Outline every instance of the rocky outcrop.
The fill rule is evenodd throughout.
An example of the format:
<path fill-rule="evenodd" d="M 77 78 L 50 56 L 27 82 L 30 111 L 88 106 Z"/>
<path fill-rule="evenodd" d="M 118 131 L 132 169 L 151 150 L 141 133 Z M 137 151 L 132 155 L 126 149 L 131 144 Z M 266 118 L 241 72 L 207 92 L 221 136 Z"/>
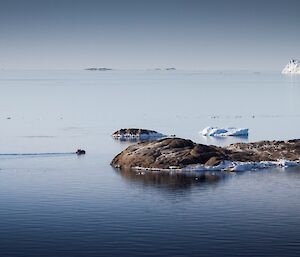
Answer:
<path fill-rule="evenodd" d="M 127 128 L 125 129 L 121 129 L 117 131 L 115 131 L 112 135 L 113 138 L 120 140 L 144 140 L 155 139 L 164 137 L 166 136 L 158 132 L 152 130 L 133 128 Z"/>
<path fill-rule="evenodd" d="M 252 161 L 274 161 L 282 159 L 293 161 L 296 161 L 300 159 L 300 139 L 294 139 L 296 140 L 282 141 L 263 141 L 251 143 L 237 143 L 229 145 L 226 149 L 232 152 L 230 155 L 235 160 L 239 155 L 243 161 L 242 155 L 247 154 Z"/>
<path fill-rule="evenodd" d="M 299 160 L 300 156 L 300 140 L 280 141 L 263 141 L 255 143 L 236 143 L 224 148 L 210 145 L 197 144 L 189 140 L 178 138 L 166 138 L 160 140 L 140 143 L 130 146 L 114 158 L 111 163 L 115 168 L 133 168 L 137 167 L 155 169 L 173 169 L 184 168 L 188 166 L 198 165 L 211 166 L 216 166 L 225 161 L 238 162 L 249 162 L 276 161 L 282 159 L 293 161 Z"/>

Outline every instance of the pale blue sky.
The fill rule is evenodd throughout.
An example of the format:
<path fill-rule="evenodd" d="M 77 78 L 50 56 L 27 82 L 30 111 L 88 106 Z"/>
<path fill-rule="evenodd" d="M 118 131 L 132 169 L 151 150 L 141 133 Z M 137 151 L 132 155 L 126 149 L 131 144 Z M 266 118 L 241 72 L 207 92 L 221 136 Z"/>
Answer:
<path fill-rule="evenodd" d="M 158 1 L 134 0 L 109 0 L 105 1 L 81 0 L 26 0 L 0 0 L 0 68 L 11 69 L 31 69 L 35 68 L 50 69 L 74 69 L 92 66 L 117 68 L 122 69 L 143 69 L 172 66 L 181 69 L 220 70 L 236 69 L 257 70 L 279 70 L 292 58 L 300 58 L 300 1 L 294 0 L 274 1 L 253 0 L 249 1 L 227 0 L 194 1 L 190 0 L 162 0 Z"/>

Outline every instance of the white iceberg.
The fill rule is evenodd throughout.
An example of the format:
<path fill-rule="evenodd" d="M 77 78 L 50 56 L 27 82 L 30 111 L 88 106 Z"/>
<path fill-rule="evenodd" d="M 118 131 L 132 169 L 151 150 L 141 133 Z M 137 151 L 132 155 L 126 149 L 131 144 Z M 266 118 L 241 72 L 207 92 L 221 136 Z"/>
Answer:
<path fill-rule="evenodd" d="M 200 133 L 204 136 L 216 136 L 214 137 L 221 136 L 225 136 L 223 137 L 230 136 L 248 136 L 248 128 L 239 128 L 231 127 L 227 128 L 209 127 L 205 127 Z"/>
<path fill-rule="evenodd" d="M 282 74 L 300 74 L 300 62 L 298 60 L 294 59 L 292 59 L 285 67 L 282 71 Z"/>

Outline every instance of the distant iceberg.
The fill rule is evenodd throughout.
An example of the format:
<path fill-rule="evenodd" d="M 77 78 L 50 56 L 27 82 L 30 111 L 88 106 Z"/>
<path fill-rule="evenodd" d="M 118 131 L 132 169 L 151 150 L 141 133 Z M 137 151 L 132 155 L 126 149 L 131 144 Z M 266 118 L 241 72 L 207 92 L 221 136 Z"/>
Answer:
<path fill-rule="evenodd" d="M 228 128 L 208 127 L 205 127 L 200 133 L 204 136 L 216 136 L 214 137 L 221 136 L 248 136 L 248 130 L 250 129 L 244 128 L 236 128 L 232 127 Z"/>
<path fill-rule="evenodd" d="M 285 67 L 282 71 L 282 74 L 300 74 L 300 62 L 298 60 L 292 59 Z"/>

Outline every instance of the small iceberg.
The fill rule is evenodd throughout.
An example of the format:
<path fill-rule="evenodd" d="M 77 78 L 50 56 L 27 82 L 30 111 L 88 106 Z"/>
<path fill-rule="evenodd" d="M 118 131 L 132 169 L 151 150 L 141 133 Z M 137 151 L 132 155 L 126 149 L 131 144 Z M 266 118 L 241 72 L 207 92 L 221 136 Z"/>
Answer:
<path fill-rule="evenodd" d="M 248 136 L 248 130 L 250 129 L 244 128 L 238 128 L 232 127 L 228 128 L 210 127 L 205 127 L 200 133 L 204 136 L 212 136 L 216 137 L 221 136 L 225 137 L 228 136 Z"/>
<path fill-rule="evenodd" d="M 299 60 L 293 59 L 285 66 L 286 67 L 282 70 L 282 74 L 300 74 L 300 64 Z"/>

